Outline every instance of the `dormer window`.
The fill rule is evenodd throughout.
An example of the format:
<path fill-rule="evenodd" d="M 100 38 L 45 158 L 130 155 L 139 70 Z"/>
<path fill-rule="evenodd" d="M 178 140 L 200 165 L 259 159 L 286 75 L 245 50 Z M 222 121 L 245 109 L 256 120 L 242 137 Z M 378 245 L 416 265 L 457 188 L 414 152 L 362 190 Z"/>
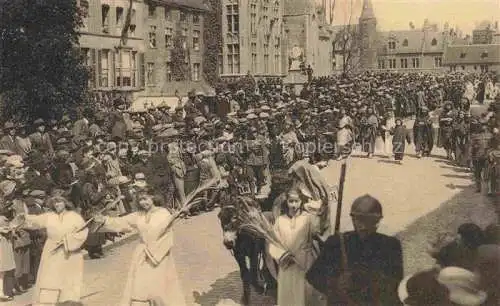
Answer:
<path fill-rule="evenodd" d="M 487 58 L 488 57 L 488 53 L 489 52 L 486 51 L 482 52 L 481 57 L 482 58 Z"/>
<path fill-rule="evenodd" d="M 434 37 L 432 41 L 431 40 L 431 45 L 434 46 L 438 45 L 437 44 L 437 41 Z"/>
<path fill-rule="evenodd" d="M 466 53 L 464 52 L 463 51 L 460 55 L 460 59 L 461 57 L 462 59 L 466 57 Z"/>
<path fill-rule="evenodd" d="M 407 47 L 408 45 L 408 39 L 404 39 L 403 44 L 404 47 Z"/>
<path fill-rule="evenodd" d="M 388 42 L 389 49 L 394 50 L 396 47 L 396 42 L 394 41 L 389 41 L 389 44 Z"/>

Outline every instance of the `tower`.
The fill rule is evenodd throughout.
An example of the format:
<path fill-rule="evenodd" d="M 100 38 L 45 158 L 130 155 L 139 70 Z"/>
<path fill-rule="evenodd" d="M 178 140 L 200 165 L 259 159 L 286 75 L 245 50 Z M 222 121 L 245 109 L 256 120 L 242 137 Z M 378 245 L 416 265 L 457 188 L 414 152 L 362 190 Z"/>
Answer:
<path fill-rule="evenodd" d="M 360 47 L 360 69 L 364 70 L 375 69 L 377 68 L 377 21 L 374 13 L 372 4 L 370 0 L 363 0 L 363 6 L 359 21 Z"/>

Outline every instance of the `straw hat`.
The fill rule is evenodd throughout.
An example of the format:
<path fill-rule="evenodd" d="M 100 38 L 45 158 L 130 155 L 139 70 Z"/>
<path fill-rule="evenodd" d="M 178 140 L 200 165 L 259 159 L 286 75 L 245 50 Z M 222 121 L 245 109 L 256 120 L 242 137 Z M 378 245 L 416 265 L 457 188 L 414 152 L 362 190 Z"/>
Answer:
<path fill-rule="evenodd" d="M 433 270 L 425 270 L 427 271 L 422 271 L 406 276 L 400 283 L 398 287 L 398 294 L 400 301 L 406 305 L 438 305 L 448 300 L 448 289 L 444 286 L 437 282 L 436 278 L 437 276 L 437 272 Z"/>
<path fill-rule="evenodd" d="M 10 155 L 12 156 L 8 156 L 5 160 L 5 165 L 9 167 L 18 168 L 22 168 L 24 167 L 23 158 L 19 155 Z"/>
<path fill-rule="evenodd" d="M 130 182 L 130 179 L 128 177 L 124 176 L 116 176 L 118 177 L 111 178 L 108 182 L 109 184 L 113 186 L 117 186 L 126 184 Z"/>
<path fill-rule="evenodd" d="M 475 273 L 465 269 L 456 267 L 448 267 L 441 270 L 437 278 L 439 283 L 447 287 L 450 292 L 449 297 L 450 301 L 459 305 L 474 306 L 483 304 L 487 298 L 487 293 L 481 290 L 480 291 L 479 278 Z"/>

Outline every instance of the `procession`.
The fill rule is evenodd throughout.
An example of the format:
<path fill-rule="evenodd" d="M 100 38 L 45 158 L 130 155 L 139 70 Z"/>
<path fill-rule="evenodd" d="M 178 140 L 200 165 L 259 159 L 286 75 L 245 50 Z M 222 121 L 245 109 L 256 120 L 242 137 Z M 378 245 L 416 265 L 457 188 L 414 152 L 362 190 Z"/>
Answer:
<path fill-rule="evenodd" d="M 0 36 L 2 40 L 0 71 L 1 136 L 0 142 L 0 305 L 101 305 L 105 306 L 262 305 L 294 306 L 325 305 L 435 305 L 500 306 L 500 73 L 500 31 L 497 23 L 479 24 L 467 38 L 447 26 L 441 32 L 426 19 L 421 32 L 410 22 L 410 31 L 391 32 L 385 51 L 374 44 L 388 32 L 379 32 L 371 0 L 359 2 L 359 25 L 333 25 L 335 1 L 309 7 L 309 1 L 297 1 L 312 19 L 298 27 L 294 22 L 291 5 L 263 1 L 265 23 L 269 6 L 274 6 L 272 22 L 284 23 L 285 29 L 255 29 L 256 3 L 247 9 L 213 0 L 199 4 L 186 1 L 57 1 L 32 5 L 21 0 L 0 3 Z M 298 38 L 300 31 L 329 43 L 331 50 L 311 48 Z M 423 37 L 418 51 L 408 51 L 415 43 L 394 38 L 412 31 Z M 244 59 L 243 37 L 237 42 L 223 31 L 245 35 L 248 25 L 249 57 Z M 281 41 L 288 40 L 288 70 L 281 56 Z M 210 55 L 210 48 L 216 48 L 215 35 L 229 47 Z M 263 41 L 264 62 L 255 61 L 258 41 Z M 275 49 L 273 65 L 269 65 L 269 38 Z M 166 21 L 165 36 L 155 34 Z M 170 26 L 174 18 L 180 18 L 175 32 Z M 249 12 L 249 25 L 238 16 Z M 239 66 L 250 68 L 242 75 Z"/>

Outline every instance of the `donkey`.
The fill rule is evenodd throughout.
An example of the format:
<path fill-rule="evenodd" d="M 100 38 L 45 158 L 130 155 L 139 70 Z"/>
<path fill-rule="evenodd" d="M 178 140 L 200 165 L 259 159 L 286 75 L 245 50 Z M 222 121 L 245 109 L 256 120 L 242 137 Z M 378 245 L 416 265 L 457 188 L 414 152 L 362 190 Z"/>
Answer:
<path fill-rule="evenodd" d="M 242 229 L 239 214 L 242 201 L 242 197 L 238 196 L 232 201 L 222 206 L 218 215 L 223 232 L 223 242 L 226 248 L 231 251 L 238 264 L 243 285 L 243 294 L 241 298 L 241 305 L 250 305 L 251 284 L 259 294 L 265 294 L 274 281 L 271 276 L 262 260 L 265 250 L 265 240 L 254 236 Z M 249 200 L 255 207 L 259 207 L 259 203 L 253 200 Z M 261 271 L 261 263 L 263 267 Z"/>

